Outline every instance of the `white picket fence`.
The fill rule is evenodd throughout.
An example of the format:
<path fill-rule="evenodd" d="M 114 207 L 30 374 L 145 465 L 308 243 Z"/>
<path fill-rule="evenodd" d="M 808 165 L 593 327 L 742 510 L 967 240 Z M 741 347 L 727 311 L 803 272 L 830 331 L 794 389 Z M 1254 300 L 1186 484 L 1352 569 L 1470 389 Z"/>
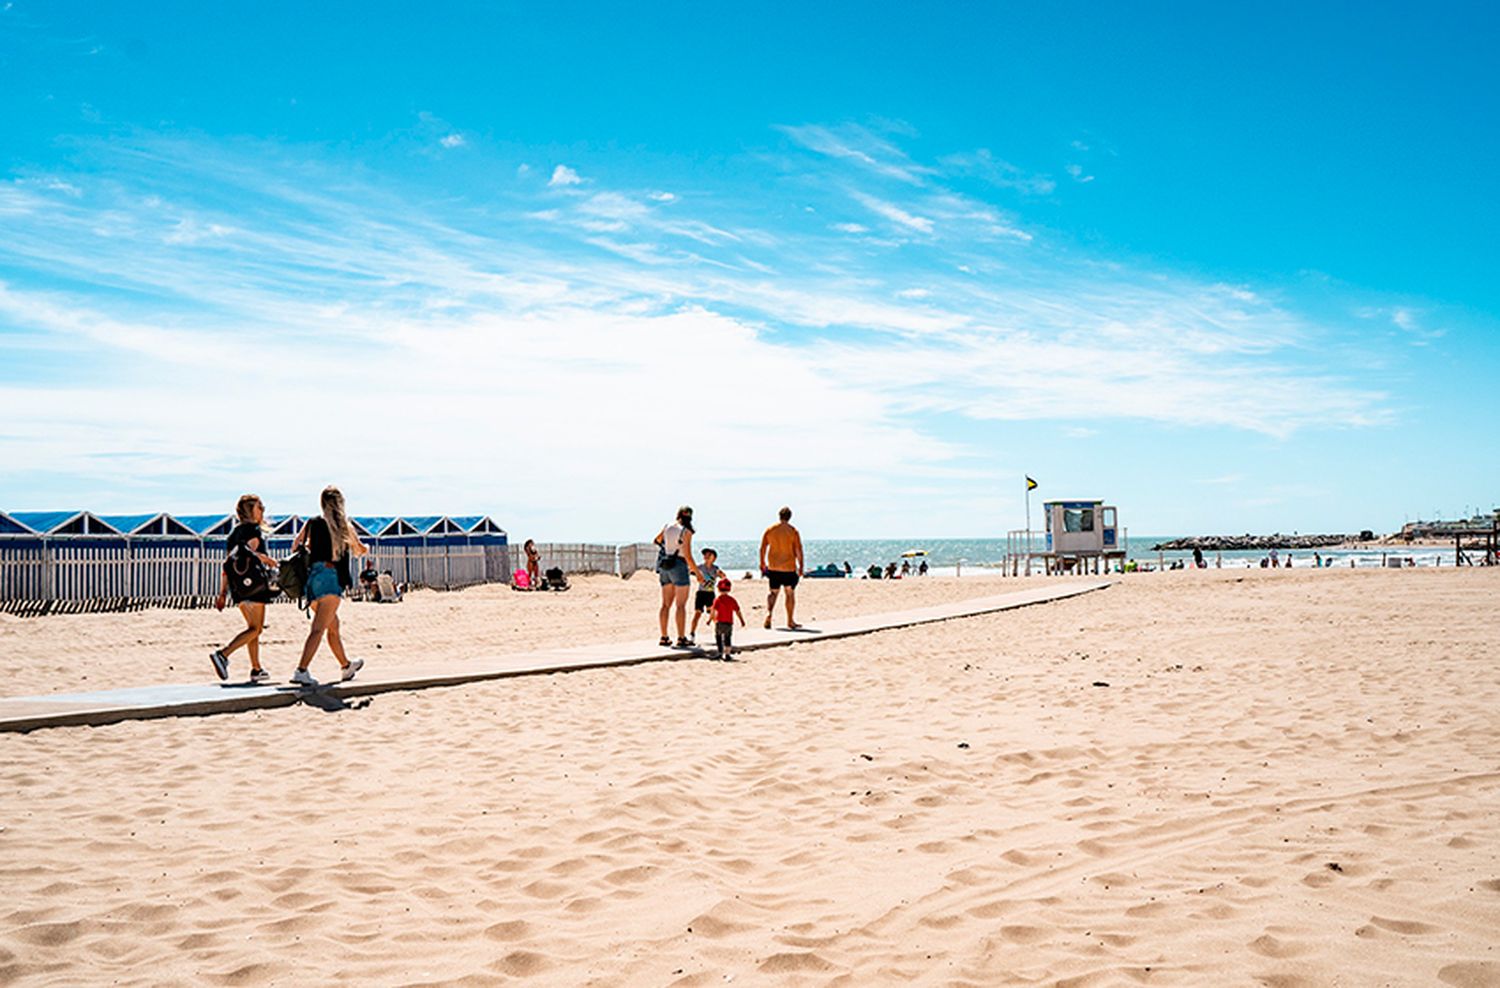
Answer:
<path fill-rule="evenodd" d="M 0 610 L 23 614 L 69 611 L 110 611 L 152 606 L 198 607 L 210 604 L 219 590 L 223 546 L 196 540 L 128 540 L 104 543 L 94 540 L 0 538 Z M 375 545 L 366 560 L 379 572 L 389 571 L 396 583 L 450 591 L 489 582 L 510 583 L 514 569 L 525 569 L 525 555 L 521 545 Z M 561 568 L 566 574 L 613 573 L 623 576 L 654 567 L 655 547 L 649 544 L 620 546 L 576 543 L 537 543 L 542 570 Z M 290 553 L 291 539 L 268 539 L 268 552 L 279 558 Z"/>

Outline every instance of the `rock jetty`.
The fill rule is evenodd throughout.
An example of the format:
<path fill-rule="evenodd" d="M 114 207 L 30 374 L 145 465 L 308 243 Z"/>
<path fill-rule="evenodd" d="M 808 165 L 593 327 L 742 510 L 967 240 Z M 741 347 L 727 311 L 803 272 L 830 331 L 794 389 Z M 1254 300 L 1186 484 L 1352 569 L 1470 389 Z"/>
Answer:
<path fill-rule="evenodd" d="M 1190 551 L 1195 548 L 1205 551 L 1266 551 L 1274 548 L 1280 550 L 1310 550 L 1373 540 L 1376 536 L 1367 529 L 1356 535 L 1343 534 L 1293 535 L 1276 534 L 1268 535 L 1212 536 L 1197 536 L 1175 539 L 1154 545 L 1151 551 Z"/>

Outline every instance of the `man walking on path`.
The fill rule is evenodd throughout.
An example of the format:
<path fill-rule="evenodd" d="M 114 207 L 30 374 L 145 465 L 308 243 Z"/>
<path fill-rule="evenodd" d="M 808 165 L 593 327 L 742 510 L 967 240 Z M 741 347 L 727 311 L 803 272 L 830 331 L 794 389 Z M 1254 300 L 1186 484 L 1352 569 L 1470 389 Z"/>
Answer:
<path fill-rule="evenodd" d="M 768 629 L 772 627 L 772 616 L 779 591 L 785 588 L 787 625 L 791 629 L 801 628 L 794 620 L 795 589 L 804 570 L 805 562 L 802 543 L 797 529 L 789 523 L 793 511 L 788 507 L 782 507 L 779 512 L 780 522 L 766 529 L 760 545 L 759 562 L 761 573 L 767 577 L 769 586 L 767 609 L 764 627 Z"/>

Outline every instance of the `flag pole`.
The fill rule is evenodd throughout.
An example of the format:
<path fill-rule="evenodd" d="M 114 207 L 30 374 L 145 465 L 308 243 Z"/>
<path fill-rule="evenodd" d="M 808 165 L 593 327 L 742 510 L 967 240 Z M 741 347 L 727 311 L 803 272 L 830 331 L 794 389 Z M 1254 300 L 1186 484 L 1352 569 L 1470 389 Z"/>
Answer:
<path fill-rule="evenodd" d="M 1030 495 L 1032 484 L 1028 475 L 1024 478 L 1026 505 L 1026 576 L 1030 577 L 1031 573 L 1032 536 L 1030 508 Z"/>

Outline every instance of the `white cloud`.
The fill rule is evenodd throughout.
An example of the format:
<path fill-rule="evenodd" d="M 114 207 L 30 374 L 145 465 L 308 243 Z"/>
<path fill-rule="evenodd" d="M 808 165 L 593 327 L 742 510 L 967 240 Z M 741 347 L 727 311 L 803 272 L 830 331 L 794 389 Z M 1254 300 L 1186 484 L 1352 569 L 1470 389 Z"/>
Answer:
<path fill-rule="evenodd" d="M 856 235 L 869 233 L 869 228 L 861 224 L 849 222 L 832 224 L 830 228 L 840 232 Z"/>
<path fill-rule="evenodd" d="M 663 191 L 658 191 L 650 194 L 650 198 L 657 202 L 668 203 L 676 201 L 678 197 L 674 193 Z"/>
<path fill-rule="evenodd" d="M 892 222 L 907 229 L 929 235 L 934 232 L 933 220 L 907 212 L 895 204 L 858 191 L 852 193 L 853 197 L 872 211 Z"/>
<path fill-rule="evenodd" d="M 582 180 L 576 171 L 565 165 L 560 164 L 555 167 L 548 184 L 553 187 L 565 187 L 580 184 Z"/>
<path fill-rule="evenodd" d="M 878 175 L 912 185 L 922 185 L 933 169 L 913 163 L 908 156 L 893 144 L 860 125 L 848 124 L 836 129 L 819 125 L 785 126 L 778 128 L 798 144 L 818 154 L 851 162 Z"/>
<path fill-rule="evenodd" d="M 1085 174 L 1082 166 L 1077 164 L 1067 164 L 1066 169 L 1067 173 L 1076 181 L 1082 183 L 1086 183 L 1094 181 L 1095 177 L 1091 174 Z"/>
<path fill-rule="evenodd" d="M 452 133 L 441 138 L 439 142 L 444 148 L 458 148 L 466 145 L 466 140 L 462 134 L 456 133 Z"/>
<path fill-rule="evenodd" d="M 669 203 L 652 191 L 590 188 L 562 196 L 522 187 L 506 213 L 399 197 L 378 186 L 327 180 L 343 171 L 192 143 L 157 142 L 139 149 L 112 147 L 110 178 L 82 180 L 78 197 L 0 184 L 0 211 L 11 204 L 0 260 L 15 276 L 0 289 L 0 321 L 25 332 L 0 336 L 0 362 L 18 359 L 22 347 L 53 346 L 71 355 L 63 381 L 0 387 L 0 413 L 24 426 L 0 431 L 0 461 L 26 465 L 6 482 L 20 492 L 63 478 L 73 491 L 131 491 L 151 475 L 150 505 L 188 510 L 179 491 L 216 491 L 213 464 L 229 477 L 247 469 L 281 498 L 305 498 L 339 471 L 363 476 L 370 510 L 473 507 L 582 536 L 581 517 L 610 539 L 683 499 L 699 499 L 753 532 L 751 518 L 789 486 L 861 520 L 878 517 L 931 477 L 978 498 L 986 485 L 966 475 L 977 448 L 948 438 L 938 419 L 1071 421 L 1084 394 L 1090 420 L 1131 419 L 1180 427 L 1221 426 L 1273 435 L 1382 421 L 1387 398 L 1379 388 L 1353 386 L 1318 350 L 1326 331 L 1249 288 L 1004 245 L 990 231 L 1015 224 L 1001 209 L 927 184 L 899 203 L 838 182 L 828 192 L 836 206 L 848 195 L 902 230 L 932 235 L 886 243 L 802 214 L 767 230 L 763 201 L 705 192 Z M 180 411 L 232 401 L 278 401 L 326 385 L 330 368 L 400 410 L 392 425 L 325 460 L 321 445 L 288 434 L 261 453 L 264 436 L 205 434 Z M 681 351 L 727 401 L 708 419 L 686 414 L 673 433 L 684 449 L 733 448 L 735 455 L 701 464 L 668 495 L 642 469 L 659 460 L 661 357 Z M 278 355 L 226 380 L 218 371 L 248 349 Z M 764 393 L 769 383 L 798 399 L 771 410 L 740 397 Z M 369 472 L 369 458 L 421 461 L 420 471 Z M 99 453 L 144 453 L 150 468 L 110 466 Z M 517 482 L 515 465 L 530 463 L 540 474 Z M 625 478 L 603 498 L 598 478 Z"/>

